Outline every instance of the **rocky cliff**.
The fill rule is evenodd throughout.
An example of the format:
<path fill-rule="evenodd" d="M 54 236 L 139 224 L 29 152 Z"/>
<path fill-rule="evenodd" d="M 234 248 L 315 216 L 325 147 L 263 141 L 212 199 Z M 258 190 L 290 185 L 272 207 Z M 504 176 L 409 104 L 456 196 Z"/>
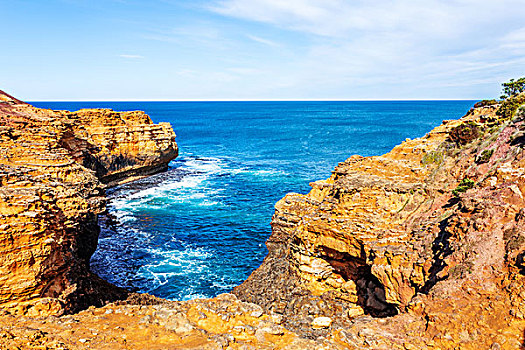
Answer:
<path fill-rule="evenodd" d="M 524 319 L 523 257 L 525 253 L 525 137 L 525 112 L 521 110 L 508 119 L 498 116 L 499 105 L 474 109 L 459 120 L 447 121 L 420 139 L 406 141 L 384 156 L 368 157 L 353 156 L 338 165 L 329 179 L 312 183 L 312 189 L 308 195 L 290 194 L 277 203 L 272 223 L 272 234 L 267 243 L 269 254 L 259 269 L 234 291 L 241 299 L 263 305 L 265 310 L 285 315 L 287 327 L 310 336 L 326 335 L 309 327 L 316 316 L 330 317 L 341 330 L 338 336 L 348 344 L 358 347 L 402 348 L 406 344 L 420 348 L 432 347 L 451 348 L 519 348 L 523 340 Z"/>
<path fill-rule="evenodd" d="M 145 114 L 87 110 L 76 112 L 48 111 L 36 109 L 5 95 L 0 105 L 0 182 L 0 207 L 3 251 L 0 278 L 0 348 L 115 349 L 518 349 L 523 347 L 525 331 L 525 198 L 525 111 L 508 108 L 525 103 L 523 96 L 509 104 L 476 107 L 460 120 L 446 121 L 420 139 L 407 140 L 383 156 L 367 157 L 353 156 L 338 165 L 329 179 L 312 183 L 312 190 L 306 195 L 290 194 L 277 203 L 268 245 L 269 254 L 261 266 L 233 293 L 215 298 L 185 302 L 170 302 L 145 295 L 131 294 L 127 299 L 67 316 L 41 318 L 23 317 L 19 314 L 40 316 L 125 297 L 127 293 L 105 284 L 89 273 L 87 262 L 96 244 L 96 214 L 104 208 L 104 191 L 99 179 L 112 184 L 132 176 L 141 176 L 164 166 L 161 162 L 176 154 L 169 127 L 153 126 Z"/>
<path fill-rule="evenodd" d="M 99 231 L 97 215 L 105 209 L 104 183 L 113 184 L 164 169 L 169 161 L 177 156 L 174 132 L 168 124 L 155 125 L 144 112 L 116 112 L 109 110 L 54 111 L 35 108 L 0 91 L 0 242 L 2 249 L 0 256 L 0 306 L 19 314 L 40 315 L 74 311 L 92 305 L 101 305 L 103 301 L 121 297 L 125 292 L 112 286 L 89 272 L 89 259 L 96 249 Z"/>

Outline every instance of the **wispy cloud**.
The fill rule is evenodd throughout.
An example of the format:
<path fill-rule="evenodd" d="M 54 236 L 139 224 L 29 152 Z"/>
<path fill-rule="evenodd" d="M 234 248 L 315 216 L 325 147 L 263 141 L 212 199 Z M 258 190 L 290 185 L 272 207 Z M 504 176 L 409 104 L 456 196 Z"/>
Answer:
<path fill-rule="evenodd" d="M 120 55 L 119 56 L 119 57 L 127 59 L 142 59 L 145 57 L 141 55 L 131 54 L 122 54 Z"/>
<path fill-rule="evenodd" d="M 523 0 L 501 0 L 497 2 L 486 0 L 429 0 L 422 2 L 415 2 L 411 0 L 380 0 L 372 2 L 337 0 L 221 0 L 214 3 L 208 8 L 223 15 L 273 24 L 285 28 L 331 37 L 344 37 L 357 31 L 378 32 L 409 32 L 413 34 L 424 36 L 429 34 L 446 37 L 470 27 L 471 30 L 483 30 L 484 25 L 512 18 L 519 19 L 524 10 Z"/>
<path fill-rule="evenodd" d="M 350 1 L 340 0 L 220 0 L 213 3 L 208 9 L 225 16 L 264 23 L 276 28 L 302 34 L 310 43 L 308 52 L 296 62 L 292 71 L 287 72 L 290 84 L 325 91 L 363 90 L 370 94 L 371 86 L 378 83 L 381 88 L 371 93 L 383 97 L 389 94 L 403 93 L 417 95 L 420 90 L 430 88 L 434 91 L 452 86 L 464 86 L 470 82 L 475 85 L 486 84 L 486 90 L 507 78 L 524 75 L 523 60 L 525 53 L 525 28 L 522 20 L 525 16 L 524 0 L 429 0 L 422 2 L 407 0 Z M 267 40 L 256 37 L 248 38 L 263 43 Z"/>
<path fill-rule="evenodd" d="M 190 40 L 202 43 L 212 42 L 221 39 L 219 31 L 213 23 L 203 22 L 205 23 L 196 23 L 192 25 L 169 28 L 150 28 L 142 37 L 149 40 L 168 42 L 182 42 Z"/>
<path fill-rule="evenodd" d="M 253 41 L 269 46 L 273 47 L 277 47 L 281 46 L 281 45 L 274 41 L 262 38 L 258 36 L 252 35 L 246 35 L 246 37 Z"/>

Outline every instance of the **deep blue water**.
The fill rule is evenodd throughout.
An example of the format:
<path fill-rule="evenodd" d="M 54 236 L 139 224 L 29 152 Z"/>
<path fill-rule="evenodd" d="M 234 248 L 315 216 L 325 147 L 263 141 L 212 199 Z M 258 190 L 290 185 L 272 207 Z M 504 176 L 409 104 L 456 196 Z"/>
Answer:
<path fill-rule="evenodd" d="M 144 110 L 157 122 L 170 122 L 177 134 L 180 156 L 171 163 L 168 172 L 141 182 L 110 191 L 109 210 L 118 220 L 116 232 L 102 231 L 99 247 L 92 260 L 92 268 L 106 279 L 118 285 L 130 287 L 168 299 L 185 299 L 213 296 L 227 291 L 239 284 L 261 263 L 267 252 L 264 242 L 269 237 L 274 204 L 288 192 L 307 193 L 310 182 L 327 178 L 337 164 L 355 153 L 366 156 L 383 154 L 405 139 L 422 136 L 445 119 L 459 118 L 472 106 L 474 101 L 403 101 L 399 102 L 35 102 L 36 107 L 75 110 L 82 108 L 104 107 L 116 110 Z"/>

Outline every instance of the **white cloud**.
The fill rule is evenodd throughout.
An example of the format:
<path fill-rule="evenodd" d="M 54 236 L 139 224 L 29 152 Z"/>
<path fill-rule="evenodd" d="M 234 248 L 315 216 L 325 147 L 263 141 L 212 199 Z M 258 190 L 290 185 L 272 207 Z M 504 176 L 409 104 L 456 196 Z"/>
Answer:
<path fill-rule="evenodd" d="M 251 35 L 247 35 L 245 36 L 253 41 L 269 46 L 273 47 L 277 47 L 281 46 L 281 45 L 273 41 L 259 37 L 260 36 Z"/>
<path fill-rule="evenodd" d="M 119 56 L 119 57 L 129 59 L 142 59 L 145 57 L 141 55 L 129 54 L 122 54 L 120 55 Z"/>
<path fill-rule="evenodd" d="M 371 98 L 404 98 L 419 97 L 426 88 L 427 93 L 439 98 L 440 88 L 444 92 L 452 86 L 460 88 L 469 84 L 478 86 L 478 91 L 498 90 L 500 81 L 525 74 L 525 28 L 522 23 L 525 16 L 525 0 L 428 0 L 424 1 L 404 0 L 351 1 L 339 0 L 224 0 L 215 2 L 209 9 L 225 16 L 265 23 L 273 27 L 302 34 L 310 43 L 306 54 L 295 62 L 291 71 L 286 71 L 287 85 L 301 89 L 305 95 L 336 92 L 344 94 L 346 90 L 359 99 L 359 88 Z M 283 42 L 284 46 L 293 47 L 294 43 Z M 253 36 L 248 37 L 262 43 Z"/>
<path fill-rule="evenodd" d="M 496 21 L 499 19 L 512 17 L 518 20 L 524 12 L 523 6 L 525 2 L 521 0 L 502 0 L 498 1 L 478 0 L 428 0 L 424 1 L 402 0 L 355 1 L 337 0 L 223 0 L 215 3 L 210 9 L 218 13 L 229 16 L 274 24 L 281 27 L 331 37 L 344 37 L 356 31 L 388 32 L 408 32 L 421 35 L 431 34 L 435 36 L 450 36 L 466 28 L 477 24 L 481 25 Z"/>

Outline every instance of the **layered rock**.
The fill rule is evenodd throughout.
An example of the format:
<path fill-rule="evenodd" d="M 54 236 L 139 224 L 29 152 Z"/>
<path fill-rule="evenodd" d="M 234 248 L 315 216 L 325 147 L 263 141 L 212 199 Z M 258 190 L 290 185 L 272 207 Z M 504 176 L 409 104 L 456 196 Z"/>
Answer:
<path fill-rule="evenodd" d="M 525 111 L 501 119 L 497 105 L 478 107 L 459 120 L 447 121 L 420 139 L 406 141 L 384 156 L 368 157 L 353 156 L 338 165 L 329 179 L 313 183 L 308 195 L 290 194 L 277 203 L 266 260 L 234 293 L 211 299 L 172 303 L 145 295 L 131 294 L 128 299 L 72 315 L 44 318 L 27 318 L 78 310 L 128 296 L 127 292 L 111 286 L 89 272 L 88 261 L 95 248 L 98 234 L 97 214 L 104 210 L 104 184 L 114 184 L 162 169 L 176 153 L 173 131 L 166 125 L 155 126 L 142 112 L 117 113 L 109 110 L 51 111 L 34 108 L 5 94 L 0 94 L 0 239 L 4 249 L 0 255 L 0 348 L 115 349 L 364 349 L 519 349 L 525 342 L 525 198 Z"/>
<path fill-rule="evenodd" d="M 63 147 L 67 149 L 75 160 L 86 167 L 95 171 L 95 175 L 104 183 L 112 185 L 134 180 L 167 169 L 168 163 L 178 155 L 178 150 L 175 140 L 175 135 L 169 123 L 162 122 L 158 124 L 153 124 L 149 116 L 142 111 L 126 112 L 117 112 L 107 109 L 85 109 L 75 112 L 58 112 L 71 122 L 71 131 L 63 134 L 60 143 Z"/>
<path fill-rule="evenodd" d="M 516 348 L 523 342 L 524 316 L 523 262 L 525 254 L 525 155 L 524 148 L 525 114 L 522 110 L 511 120 L 499 120 L 496 105 L 472 110 L 460 120 L 447 121 L 420 139 L 406 141 L 384 156 L 368 157 L 353 156 L 338 165 L 329 179 L 312 183 L 312 190 L 306 195 L 290 194 L 277 203 L 272 223 L 272 234 L 267 243 L 269 254 L 262 264 L 234 293 L 244 300 L 262 305 L 266 311 L 284 314 L 286 327 L 314 337 L 325 333 L 307 327 L 318 317 L 330 317 L 335 320 L 331 330 L 339 329 L 347 344 L 360 347 L 370 345 L 387 348 L 403 347 L 405 342 L 422 348 L 432 344 L 448 348 L 455 344 L 461 348 L 491 347 Z"/>
<path fill-rule="evenodd" d="M 97 217 L 105 208 L 104 183 L 112 184 L 163 169 L 178 154 L 173 131 L 168 124 L 154 125 L 149 117 L 142 112 L 114 112 L 110 110 L 82 110 L 77 112 L 55 111 L 35 108 L 0 91 L 0 243 L 3 247 L 0 257 L 0 306 L 18 313 L 40 315 L 72 311 L 123 296 L 125 292 L 103 281 L 89 271 L 89 261 L 97 246 L 99 230 Z"/>

